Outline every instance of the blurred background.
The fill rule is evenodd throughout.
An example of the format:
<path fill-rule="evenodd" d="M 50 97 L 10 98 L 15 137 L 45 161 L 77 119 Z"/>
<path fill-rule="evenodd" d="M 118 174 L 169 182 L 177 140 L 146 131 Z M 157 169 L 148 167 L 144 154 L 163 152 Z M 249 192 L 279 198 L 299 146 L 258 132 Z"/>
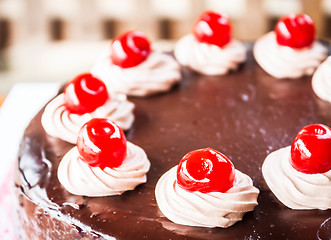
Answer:
<path fill-rule="evenodd" d="M 134 29 L 143 31 L 155 43 L 155 47 L 164 50 L 171 50 L 174 42 L 191 31 L 192 25 L 199 14 L 204 10 L 210 9 L 227 13 L 230 17 L 233 25 L 234 37 L 244 41 L 252 41 L 273 28 L 278 19 L 283 15 L 295 12 L 304 12 L 311 16 L 315 22 L 319 38 L 328 40 L 331 36 L 331 0 L 190 0 L 54 0 L 0 0 L 0 102 L 16 82 L 41 82 L 50 81 L 63 82 L 67 81 L 79 73 L 88 71 L 102 50 L 109 44 L 111 39 L 123 32 Z"/>

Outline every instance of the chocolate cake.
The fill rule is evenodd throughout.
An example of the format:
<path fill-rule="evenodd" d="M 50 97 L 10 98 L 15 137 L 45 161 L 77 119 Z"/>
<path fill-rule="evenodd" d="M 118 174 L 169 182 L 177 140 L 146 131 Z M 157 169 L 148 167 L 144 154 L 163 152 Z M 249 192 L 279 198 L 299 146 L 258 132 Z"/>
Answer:
<path fill-rule="evenodd" d="M 125 132 L 128 140 L 144 149 L 152 165 L 147 175 L 147 182 L 118 196 L 100 197 L 75 196 L 66 191 L 59 182 L 56 174 L 59 162 L 65 154 L 73 145 L 46 134 L 41 124 L 42 111 L 36 115 L 27 128 L 21 143 L 16 180 L 17 208 L 18 224 L 17 229 L 18 239 L 170 239 L 274 239 L 299 239 L 303 240 L 322 239 L 331 239 L 331 210 L 291 210 L 278 201 L 266 184 L 262 176 L 261 167 L 266 156 L 272 151 L 291 144 L 298 131 L 307 124 L 320 123 L 331 126 L 331 104 L 320 99 L 314 93 L 311 86 L 311 76 L 292 80 L 279 80 L 269 75 L 257 65 L 252 55 L 252 44 L 247 44 L 248 58 L 237 70 L 223 76 L 205 76 L 185 68 L 181 68 L 182 80 L 168 92 L 141 98 L 129 98 L 135 105 L 135 120 L 131 129 Z M 253 211 L 245 214 L 243 220 L 226 229 L 193 227 L 178 225 L 167 219 L 159 210 L 154 195 L 155 186 L 161 175 L 177 164 L 187 152 L 204 147 L 211 147 L 225 154 L 239 170 L 251 177 L 256 187 L 260 190 L 258 204 Z"/>

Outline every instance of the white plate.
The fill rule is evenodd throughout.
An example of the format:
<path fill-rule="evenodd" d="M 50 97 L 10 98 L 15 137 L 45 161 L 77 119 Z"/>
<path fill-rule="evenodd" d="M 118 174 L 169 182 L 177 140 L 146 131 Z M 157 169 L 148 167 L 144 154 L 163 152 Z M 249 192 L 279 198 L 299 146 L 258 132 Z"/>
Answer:
<path fill-rule="evenodd" d="M 18 83 L 13 86 L 0 109 L 0 152 L 1 156 L 0 167 L 0 187 L 6 181 L 8 181 L 7 176 L 17 157 L 20 142 L 25 129 L 32 118 L 52 97 L 56 95 L 60 86 L 60 83 Z"/>

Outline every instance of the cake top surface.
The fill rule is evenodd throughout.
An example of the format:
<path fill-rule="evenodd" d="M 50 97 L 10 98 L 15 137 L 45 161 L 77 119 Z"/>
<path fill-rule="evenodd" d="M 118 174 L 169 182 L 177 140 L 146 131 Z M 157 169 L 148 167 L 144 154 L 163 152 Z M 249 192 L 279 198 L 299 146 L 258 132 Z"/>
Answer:
<path fill-rule="evenodd" d="M 331 104 L 320 100 L 314 93 L 311 87 L 311 77 L 305 77 L 295 80 L 277 80 L 266 73 L 256 64 L 251 51 L 251 44 L 247 44 L 248 52 L 248 59 L 238 70 L 223 76 L 204 76 L 183 67 L 181 81 L 168 92 L 143 98 L 129 98 L 135 105 L 135 121 L 132 128 L 125 133 L 128 141 L 138 144 L 145 150 L 151 162 L 151 168 L 147 175 L 148 182 L 139 186 L 133 191 L 126 192 L 120 196 L 93 198 L 72 195 L 65 190 L 58 181 L 56 172 L 60 161 L 64 155 L 73 145 L 46 135 L 40 123 L 41 113 L 36 116 L 27 129 L 21 145 L 19 168 L 23 176 L 23 192 L 40 205 L 62 213 L 61 218 L 65 221 L 67 215 L 77 220 L 77 229 L 85 232 L 84 225 L 89 225 L 96 234 L 101 236 L 108 235 L 120 239 L 142 239 L 146 237 L 152 239 L 305 239 L 322 239 L 330 234 L 323 223 L 330 217 L 330 211 L 313 210 L 309 211 L 294 211 L 283 206 L 271 192 L 262 177 L 261 166 L 266 156 L 274 150 L 290 145 L 298 132 L 303 126 L 315 123 L 320 123 L 331 126 Z M 208 229 L 176 225 L 164 217 L 158 209 L 154 194 L 155 185 L 160 176 L 176 164 L 187 152 L 203 147 L 210 147 L 220 151 L 229 157 L 238 170 L 244 172 L 251 177 L 255 186 L 261 190 L 258 200 L 259 204 L 254 211 L 245 214 L 244 219 L 227 229 Z"/>

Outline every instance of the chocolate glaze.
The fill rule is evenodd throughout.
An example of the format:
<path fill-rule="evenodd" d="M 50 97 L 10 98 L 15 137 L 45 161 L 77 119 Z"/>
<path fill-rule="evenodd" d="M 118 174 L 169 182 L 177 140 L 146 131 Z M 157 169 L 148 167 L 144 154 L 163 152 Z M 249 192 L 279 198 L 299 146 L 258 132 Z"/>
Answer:
<path fill-rule="evenodd" d="M 261 175 L 261 166 L 267 154 L 282 147 L 290 145 L 296 134 L 303 126 L 314 123 L 321 123 L 331 126 L 331 104 L 318 99 L 313 92 L 311 86 L 311 77 L 306 77 L 295 80 L 277 80 L 265 73 L 256 63 L 249 50 L 248 59 L 237 71 L 224 76 L 210 77 L 201 75 L 184 68 L 182 72 L 183 80 L 169 92 L 144 98 L 130 98 L 136 105 L 134 126 L 126 133 L 128 140 L 142 147 L 146 152 L 152 164 L 149 172 L 147 183 L 119 196 L 90 198 L 72 195 L 65 190 L 58 181 L 56 172 L 59 162 L 63 156 L 73 145 L 47 135 L 40 124 L 41 112 L 34 118 L 28 127 L 23 138 L 19 158 L 19 171 L 18 192 L 21 197 L 19 211 L 27 215 L 25 223 L 32 222 L 44 232 L 54 229 L 72 229 L 60 233 L 52 239 L 75 239 L 84 236 L 88 239 L 110 236 L 116 239 L 245 239 L 299 239 L 303 240 L 322 239 L 330 239 L 331 232 L 328 220 L 331 216 L 331 211 L 311 210 L 292 210 L 282 205 L 270 191 Z M 258 199 L 259 205 L 251 212 L 245 214 L 243 220 L 226 229 L 192 227 L 177 225 L 166 219 L 159 210 L 156 203 L 154 193 L 156 182 L 162 174 L 178 163 L 182 156 L 189 151 L 203 147 L 212 147 L 222 152 L 231 159 L 236 168 L 249 175 L 261 192 Z M 55 224 L 43 224 L 42 217 Z M 38 234 L 39 239 L 44 239 L 46 235 Z M 31 228 L 24 227 L 26 232 L 32 232 Z M 35 208 L 44 214 L 35 214 Z"/>

